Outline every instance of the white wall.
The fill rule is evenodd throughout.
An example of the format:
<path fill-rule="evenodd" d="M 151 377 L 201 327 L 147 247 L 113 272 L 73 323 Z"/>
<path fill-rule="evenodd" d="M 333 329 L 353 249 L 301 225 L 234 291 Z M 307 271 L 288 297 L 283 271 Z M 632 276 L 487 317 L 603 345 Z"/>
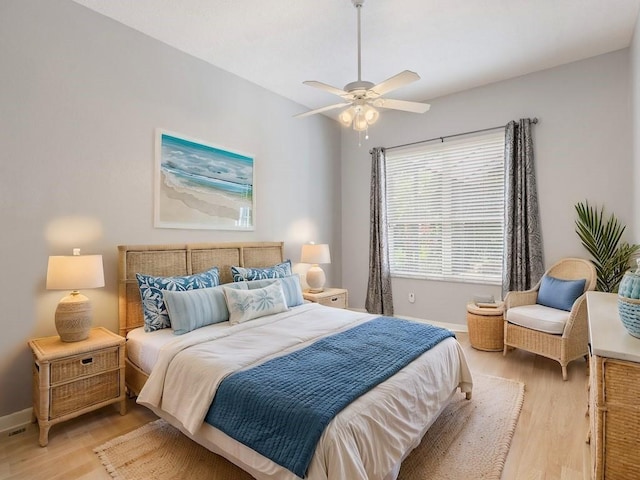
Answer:
<path fill-rule="evenodd" d="M 597 57 L 433 100 L 431 110 L 422 116 L 385 111 L 375 127 L 369 130 L 370 140 L 358 148 L 356 132 L 342 131 L 342 177 L 343 199 L 342 231 L 343 243 L 343 287 L 350 289 L 350 306 L 363 308 L 365 300 L 368 268 L 370 148 L 374 146 L 389 146 L 497 126 L 524 117 L 538 117 L 540 121 L 534 128 L 534 144 L 542 223 L 545 262 L 547 266 L 565 256 L 589 257 L 574 231 L 574 203 L 585 200 L 605 206 L 628 225 L 629 233 L 634 232 L 632 142 L 630 92 L 629 49 Z M 392 279 L 395 314 L 449 323 L 465 323 L 465 306 L 475 293 L 492 293 L 499 299 L 501 288 L 471 284 Z M 409 304 L 407 297 L 410 291 L 415 292 L 416 304 Z"/>
<path fill-rule="evenodd" d="M 302 107 L 132 30 L 68 0 L 3 0 L 0 4 L 0 224 L 3 230 L 0 239 L 0 303 L 2 307 L 0 345 L 0 417 L 31 406 L 31 363 L 27 340 L 39 336 L 56 334 L 52 319 L 57 302 L 66 292 L 44 290 L 48 255 L 71 253 L 72 246 L 80 246 L 85 253 L 99 253 L 104 256 L 106 288 L 84 292 L 95 302 L 94 324 L 117 330 L 117 244 L 217 241 L 286 241 L 286 256 L 299 262 L 300 246 L 308 240 L 331 243 L 333 264 L 325 266 L 330 284 L 340 285 L 340 134 L 338 124 L 320 115 L 303 120 L 291 119 Z M 256 228 L 253 232 L 153 229 L 153 203 L 154 129 L 158 127 L 255 155 L 257 211 Z M 45 237 L 51 223 L 76 214 L 96 221 L 104 233 L 97 239 L 82 243 L 72 232 L 60 241 Z"/>
<path fill-rule="evenodd" d="M 640 12 L 639 12 L 630 48 L 631 92 L 632 119 L 633 145 L 632 149 L 634 170 L 633 173 L 634 198 L 634 214 L 637 216 L 640 211 L 640 135 L 639 131 L 640 127 Z M 635 222 L 634 235 L 636 242 L 640 242 L 640 221 Z"/>

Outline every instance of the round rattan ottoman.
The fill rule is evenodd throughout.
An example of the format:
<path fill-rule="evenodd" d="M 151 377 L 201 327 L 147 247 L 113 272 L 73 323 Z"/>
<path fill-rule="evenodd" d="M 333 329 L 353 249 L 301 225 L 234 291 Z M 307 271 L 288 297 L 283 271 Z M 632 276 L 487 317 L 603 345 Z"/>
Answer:
<path fill-rule="evenodd" d="M 479 307 L 473 303 L 467 304 L 467 321 L 469 338 L 471 346 L 476 349 L 486 351 L 502 351 L 504 344 L 503 303 L 499 302 L 496 307 Z"/>

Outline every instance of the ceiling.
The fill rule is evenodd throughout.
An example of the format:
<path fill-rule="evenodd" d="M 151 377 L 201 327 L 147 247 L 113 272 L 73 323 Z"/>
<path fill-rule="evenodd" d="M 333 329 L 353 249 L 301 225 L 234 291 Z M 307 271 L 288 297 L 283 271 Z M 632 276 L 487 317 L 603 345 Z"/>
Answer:
<path fill-rule="evenodd" d="M 422 101 L 620 49 L 629 46 L 640 6 L 640 0 L 366 0 L 362 9 L 362 79 L 377 83 L 406 69 L 417 72 L 422 79 L 386 95 L 403 100 Z M 300 112 L 337 102 L 335 96 L 302 84 L 303 80 L 317 80 L 340 88 L 357 79 L 357 14 L 351 0 L 73 0 L 163 42 L 303 105 Z"/>

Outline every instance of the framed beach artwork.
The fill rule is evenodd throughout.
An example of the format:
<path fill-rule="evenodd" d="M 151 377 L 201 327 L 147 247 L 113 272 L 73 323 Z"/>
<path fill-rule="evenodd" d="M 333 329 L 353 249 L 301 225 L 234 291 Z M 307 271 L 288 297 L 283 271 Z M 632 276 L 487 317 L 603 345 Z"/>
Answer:
<path fill-rule="evenodd" d="M 156 130 L 156 165 L 154 223 L 155 227 L 174 228 L 236 230 L 254 230 L 254 214 L 255 210 L 254 189 L 254 157 L 162 130 Z"/>

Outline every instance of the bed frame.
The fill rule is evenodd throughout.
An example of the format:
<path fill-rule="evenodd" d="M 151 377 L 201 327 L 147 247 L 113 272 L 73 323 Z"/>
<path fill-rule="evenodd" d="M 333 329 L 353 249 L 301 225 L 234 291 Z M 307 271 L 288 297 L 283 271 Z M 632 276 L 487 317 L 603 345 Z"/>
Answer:
<path fill-rule="evenodd" d="M 158 276 L 176 276 L 189 275 L 205 271 L 215 266 L 219 268 L 221 283 L 232 283 L 231 266 L 254 267 L 266 267 L 284 261 L 284 242 L 237 242 L 235 243 L 207 243 L 152 245 L 119 245 L 118 250 L 119 334 L 124 336 L 133 329 L 144 325 L 140 295 L 135 274 L 140 273 Z M 129 394 L 137 396 L 149 376 L 126 359 L 125 382 Z"/>

